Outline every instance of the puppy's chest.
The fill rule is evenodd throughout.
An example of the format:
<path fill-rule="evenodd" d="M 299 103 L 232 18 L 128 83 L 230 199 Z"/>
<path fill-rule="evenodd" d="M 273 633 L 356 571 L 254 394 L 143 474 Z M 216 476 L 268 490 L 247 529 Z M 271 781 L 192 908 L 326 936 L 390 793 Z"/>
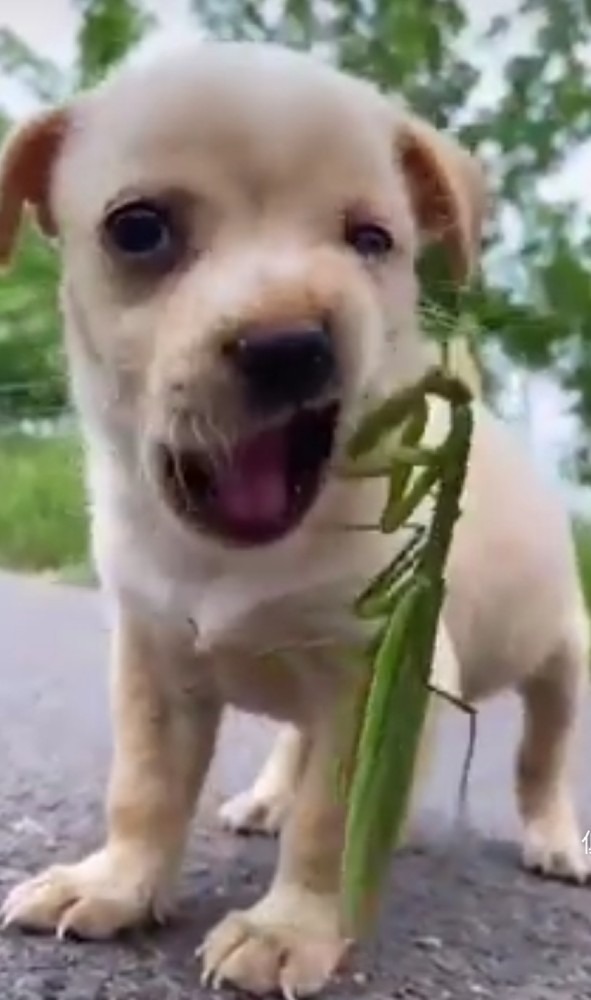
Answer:
<path fill-rule="evenodd" d="M 324 710 L 337 701 L 349 675 L 355 668 L 356 651 L 361 649 L 363 636 L 360 625 L 352 613 L 346 594 L 321 591 L 268 601 L 227 623 L 224 629 L 200 632 L 196 622 L 196 651 L 223 700 L 247 711 L 266 714 L 278 719 L 302 721 Z"/>
<path fill-rule="evenodd" d="M 333 704 L 355 663 L 360 663 L 354 652 L 363 644 L 364 628 L 351 609 L 360 585 L 354 575 L 315 581 L 294 569 L 289 573 L 277 573 L 271 581 L 262 573 L 223 572 L 213 575 L 184 572 L 179 560 L 173 572 L 154 557 L 149 548 L 136 546 L 119 547 L 116 565 L 107 565 L 103 579 L 118 601 L 131 602 L 146 613 L 184 631 L 190 621 L 196 656 L 196 669 L 203 672 L 225 701 L 242 709 L 280 719 L 303 720 Z M 124 550 L 128 558 L 120 558 Z"/>

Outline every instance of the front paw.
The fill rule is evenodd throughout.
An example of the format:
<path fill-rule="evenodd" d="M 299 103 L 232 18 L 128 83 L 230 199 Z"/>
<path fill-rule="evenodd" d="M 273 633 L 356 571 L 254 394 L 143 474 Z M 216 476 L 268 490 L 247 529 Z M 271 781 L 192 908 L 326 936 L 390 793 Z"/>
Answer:
<path fill-rule="evenodd" d="M 276 887 L 250 910 L 230 913 L 208 934 L 200 951 L 203 957 L 203 984 L 212 983 L 216 988 L 227 982 L 253 994 L 262 995 L 279 991 L 289 1000 L 295 997 L 313 995 L 324 986 L 340 962 L 348 943 L 340 932 L 337 900 L 293 888 Z"/>
<path fill-rule="evenodd" d="M 77 937 L 91 939 L 106 939 L 129 927 L 146 922 L 151 919 L 162 920 L 168 905 L 168 889 L 152 864 L 141 863 L 138 857 L 128 854 L 119 856 L 105 848 L 76 864 L 53 866 L 37 876 L 18 885 L 10 892 L 1 910 L 3 926 L 14 926 L 39 931 L 55 931 L 59 938 L 71 934 Z"/>

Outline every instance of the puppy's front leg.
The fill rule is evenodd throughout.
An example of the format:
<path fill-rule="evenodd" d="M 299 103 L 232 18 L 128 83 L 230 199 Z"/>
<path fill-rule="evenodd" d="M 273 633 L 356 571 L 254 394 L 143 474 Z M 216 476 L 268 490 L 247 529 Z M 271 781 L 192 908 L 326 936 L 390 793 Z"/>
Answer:
<path fill-rule="evenodd" d="M 14 888 L 3 907 L 4 923 L 42 930 L 56 929 L 59 936 L 69 931 L 83 937 L 104 938 L 152 916 L 161 917 L 166 910 L 181 858 L 194 803 L 211 758 L 220 712 L 218 703 L 198 687 L 198 666 L 188 638 L 168 634 L 124 611 L 116 628 L 113 681 L 114 755 L 108 801 L 108 833 L 105 847 L 76 864 L 55 866 Z"/>
<path fill-rule="evenodd" d="M 204 979 L 218 984 L 227 981 L 258 995 L 279 990 L 287 997 L 310 995 L 319 990 L 334 971 L 347 945 L 341 922 L 340 905 L 340 880 L 345 812 L 338 788 L 336 758 L 338 733 L 341 728 L 334 718 L 332 728 L 320 728 L 311 734 L 311 745 L 295 800 L 281 836 L 279 862 L 271 888 L 257 904 L 247 911 L 230 913 L 208 936 L 203 947 Z"/>

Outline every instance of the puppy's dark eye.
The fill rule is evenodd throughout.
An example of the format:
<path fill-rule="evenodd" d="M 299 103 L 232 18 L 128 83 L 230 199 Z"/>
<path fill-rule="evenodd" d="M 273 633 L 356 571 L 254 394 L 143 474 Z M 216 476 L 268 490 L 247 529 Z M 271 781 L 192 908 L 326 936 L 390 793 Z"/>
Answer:
<path fill-rule="evenodd" d="M 393 238 L 385 228 L 376 223 L 358 223 L 350 222 L 346 225 L 345 234 L 345 240 L 359 255 L 367 259 L 374 259 L 386 256 L 394 247 Z"/>
<path fill-rule="evenodd" d="M 113 210 L 104 220 L 104 229 L 109 245 L 124 257 L 138 261 L 143 260 L 164 259 L 169 256 L 174 246 L 174 231 L 170 213 L 165 207 L 147 200 L 136 200 Z"/>

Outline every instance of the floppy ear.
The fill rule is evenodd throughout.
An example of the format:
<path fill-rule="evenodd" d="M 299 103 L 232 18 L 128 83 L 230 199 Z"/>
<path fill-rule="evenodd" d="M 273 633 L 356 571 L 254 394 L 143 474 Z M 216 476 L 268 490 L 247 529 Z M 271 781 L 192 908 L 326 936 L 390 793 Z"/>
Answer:
<path fill-rule="evenodd" d="M 49 203 L 50 184 L 52 167 L 66 132 L 68 116 L 64 109 L 54 109 L 38 116 L 27 123 L 14 129 L 6 138 L 0 161 L 0 264 L 8 263 L 18 238 L 24 208 L 28 205 L 33 209 L 39 226 L 47 236 L 56 236 L 56 229 Z"/>
<path fill-rule="evenodd" d="M 484 173 L 481 165 L 474 156 L 452 139 L 422 120 L 409 115 L 401 120 L 399 135 L 399 157 L 407 182 L 420 233 L 425 242 L 440 242 L 448 254 L 452 275 L 460 282 L 466 281 L 474 271 L 478 259 L 483 225 L 488 203 Z"/>

